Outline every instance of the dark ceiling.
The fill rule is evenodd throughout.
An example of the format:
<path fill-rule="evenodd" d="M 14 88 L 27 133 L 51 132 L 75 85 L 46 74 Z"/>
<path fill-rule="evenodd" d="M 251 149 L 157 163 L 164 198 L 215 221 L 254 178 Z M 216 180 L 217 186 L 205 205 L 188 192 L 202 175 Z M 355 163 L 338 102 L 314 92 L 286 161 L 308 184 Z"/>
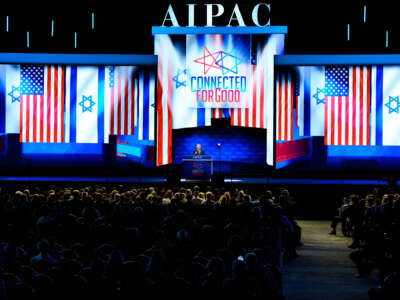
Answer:
<path fill-rule="evenodd" d="M 10 8 L 2 7 L 0 14 L 0 52 L 70 52 L 93 53 L 153 53 L 153 38 L 151 34 L 151 25 L 161 25 L 168 3 L 173 3 L 179 20 L 185 25 L 187 16 L 185 3 L 197 3 L 196 21 L 200 25 L 204 23 L 205 9 L 203 3 L 224 3 L 227 11 L 217 24 L 226 25 L 234 4 L 238 3 L 245 20 L 249 19 L 253 5 L 262 1 L 245 0 L 229 1 L 134 1 L 109 1 L 101 5 L 86 5 L 82 3 L 64 2 L 60 5 L 46 6 L 36 2 L 28 6 L 21 4 Z M 358 0 L 336 1 L 273 1 L 266 1 L 271 3 L 271 25 L 287 25 L 289 32 L 286 42 L 286 53 L 395 53 L 400 51 L 400 39 L 395 38 L 400 32 L 400 17 L 395 5 L 381 1 L 364 1 Z M 91 29 L 92 12 L 95 12 L 95 30 Z M 364 5 L 367 5 L 367 18 L 364 24 L 363 15 Z M 54 20 L 54 37 L 50 37 L 51 27 L 51 20 Z M 29 31 L 30 47 L 26 47 L 26 31 Z M 78 33 L 77 48 L 74 48 L 74 32 Z M 347 24 L 350 24 L 350 41 L 347 40 Z M 386 30 L 389 30 L 389 44 L 386 48 Z M 9 15 L 9 32 L 6 32 L 6 19 Z"/>

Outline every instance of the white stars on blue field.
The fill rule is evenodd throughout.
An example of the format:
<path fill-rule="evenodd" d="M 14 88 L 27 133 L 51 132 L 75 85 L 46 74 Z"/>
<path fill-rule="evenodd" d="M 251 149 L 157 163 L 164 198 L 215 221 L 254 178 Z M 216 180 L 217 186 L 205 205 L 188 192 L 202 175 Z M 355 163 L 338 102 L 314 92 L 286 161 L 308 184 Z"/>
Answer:
<path fill-rule="evenodd" d="M 324 90 L 325 96 L 349 96 L 349 68 L 341 66 L 327 66 L 325 69 L 325 88 Z"/>
<path fill-rule="evenodd" d="M 19 89 L 21 95 L 44 95 L 44 65 L 21 65 L 20 74 L 20 91 Z"/>

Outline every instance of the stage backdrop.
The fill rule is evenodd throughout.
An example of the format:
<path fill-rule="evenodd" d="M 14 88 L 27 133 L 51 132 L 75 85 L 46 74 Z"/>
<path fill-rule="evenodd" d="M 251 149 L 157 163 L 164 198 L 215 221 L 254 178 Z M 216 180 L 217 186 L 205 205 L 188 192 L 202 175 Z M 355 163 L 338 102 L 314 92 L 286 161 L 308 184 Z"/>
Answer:
<path fill-rule="evenodd" d="M 172 130 L 186 128 L 204 126 L 210 126 L 212 118 L 230 118 L 232 126 L 238 126 L 268 129 L 267 148 L 265 161 L 270 165 L 274 165 L 273 114 L 274 104 L 273 99 L 274 77 L 274 54 L 283 54 L 284 44 L 284 34 L 242 35 L 224 34 L 200 35 L 174 35 L 160 34 L 155 36 L 155 52 L 158 56 L 158 80 L 157 111 L 157 165 L 169 164 L 173 162 L 172 147 Z"/>

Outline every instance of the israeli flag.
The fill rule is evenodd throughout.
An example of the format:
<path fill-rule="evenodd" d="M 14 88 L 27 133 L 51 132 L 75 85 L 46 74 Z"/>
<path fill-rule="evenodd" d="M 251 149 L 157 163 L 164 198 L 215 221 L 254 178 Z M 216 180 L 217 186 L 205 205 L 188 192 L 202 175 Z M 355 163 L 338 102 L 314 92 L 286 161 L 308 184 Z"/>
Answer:
<path fill-rule="evenodd" d="M 155 75 L 153 71 L 149 71 L 141 70 L 139 73 L 139 78 L 138 83 L 139 87 L 138 94 L 139 94 L 138 98 L 137 111 L 138 119 L 137 123 L 138 137 L 139 140 L 154 140 L 155 109 Z"/>
<path fill-rule="evenodd" d="M 298 107 L 298 118 L 299 132 L 300 136 L 324 136 L 324 123 L 325 101 L 325 67 L 321 66 L 314 66 L 310 67 L 297 67 L 297 76 L 300 76 L 299 81 L 300 87 L 299 85 Z"/>
<path fill-rule="evenodd" d="M 86 66 L 68 66 L 66 70 L 66 96 L 65 137 L 66 142 L 85 143 L 91 143 L 106 142 L 104 126 L 104 67 Z"/>
<path fill-rule="evenodd" d="M 0 65 L 0 133 L 20 133 L 20 65 Z"/>
<path fill-rule="evenodd" d="M 400 146 L 400 78 L 400 66 L 373 66 L 371 70 L 371 138 L 377 145 L 396 146 Z"/>

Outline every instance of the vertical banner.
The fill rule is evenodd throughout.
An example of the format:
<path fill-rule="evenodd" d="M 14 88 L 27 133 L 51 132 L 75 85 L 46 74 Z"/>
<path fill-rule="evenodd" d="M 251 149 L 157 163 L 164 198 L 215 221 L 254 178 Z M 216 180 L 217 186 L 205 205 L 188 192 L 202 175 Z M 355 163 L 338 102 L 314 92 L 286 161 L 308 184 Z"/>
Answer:
<path fill-rule="evenodd" d="M 325 102 L 325 67 L 310 67 L 309 71 L 306 72 L 308 85 L 304 89 L 309 88 L 309 92 L 307 93 L 308 99 L 305 100 L 307 105 L 304 109 L 309 111 L 305 114 L 311 119 L 303 121 L 309 122 L 309 133 L 305 132 L 305 136 L 324 136 L 324 124 Z"/>
<path fill-rule="evenodd" d="M 20 142 L 49 143 L 56 143 L 65 142 L 64 127 L 64 112 L 65 90 L 65 66 L 41 65 L 21 65 L 20 72 Z"/>
<path fill-rule="evenodd" d="M 134 114 L 135 104 L 135 85 L 136 67 L 130 66 L 107 66 L 105 72 L 105 102 L 107 106 L 105 110 L 106 119 L 110 134 L 115 135 L 134 135 Z"/>
<path fill-rule="evenodd" d="M 399 82 L 400 74 L 400 66 L 385 66 L 383 67 L 377 67 L 376 75 L 375 76 L 377 85 L 376 98 L 377 110 L 381 112 L 382 116 L 383 117 L 377 118 L 376 126 L 381 128 L 381 132 L 382 145 L 399 146 L 400 144 L 400 136 L 399 132 L 400 128 L 400 86 Z"/>
<path fill-rule="evenodd" d="M 296 93 L 297 107 L 297 124 L 299 128 L 299 136 L 324 136 L 325 106 L 325 66 L 308 66 L 306 67 L 297 67 L 295 68 L 299 86 Z"/>
<path fill-rule="evenodd" d="M 153 71 L 145 70 L 140 70 L 136 81 L 138 81 L 138 92 L 137 90 L 138 97 L 137 110 L 137 114 L 138 122 L 137 120 L 138 140 L 154 140 L 154 127 L 155 119 L 154 121 L 155 107 L 155 97 L 154 93 L 155 89 L 155 76 Z"/>
<path fill-rule="evenodd" d="M 304 98 L 305 98 L 304 93 L 304 76 L 305 72 L 304 71 L 305 67 L 295 67 L 296 84 L 295 88 L 296 106 L 296 124 L 299 128 L 299 134 L 300 136 L 304 136 L 304 130 L 305 132 L 304 125 L 304 105 L 305 107 Z"/>
<path fill-rule="evenodd" d="M 293 122 L 294 100 L 294 84 L 291 70 L 286 69 L 276 72 L 276 89 L 275 87 L 276 95 L 276 126 L 277 141 L 288 141 L 293 140 L 293 132 L 294 126 Z"/>
<path fill-rule="evenodd" d="M 363 145 L 367 146 L 371 145 L 371 130 L 370 125 L 373 118 L 373 114 L 371 114 L 371 66 L 353 66 L 349 67 L 333 66 L 325 66 L 325 144 L 328 145 Z"/>
<path fill-rule="evenodd" d="M 265 73 L 266 75 L 264 79 L 265 80 L 264 87 L 265 92 L 264 99 L 265 106 L 264 115 L 264 119 L 266 124 L 267 132 L 267 140 L 266 142 L 267 146 L 266 161 L 267 165 L 273 166 L 275 163 L 274 159 L 275 155 L 275 144 L 276 142 L 274 136 L 275 132 L 274 111 L 275 104 L 274 97 L 274 87 L 275 83 L 274 72 L 275 74 L 274 65 L 274 55 L 280 55 L 284 53 L 284 35 L 280 34 L 276 34 L 269 36 L 264 48 L 265 58 Z"/>
<path fill-rule="evenodd" d="M 156 156 L 156 165 L 159 166 L 172 163 L 172 107 L 171 103 L 172 91 L 172 79 L 170 75 L 172 70 L 171 60 L 170 56 L 172 51 L 174 51 L 172 43 L 169 36 L 157 35 L 155 38 L 155 52 L 158 56 L 158 79 L 157 102 L 157 133 Z"/>
<path fill-rule="evenodd" d="M 98 68 L 89 66 L 77 66 L 77 77 L 76 84 L 77 82 L 76 95 L 77 102 L 76 109 L 76 143 L 98 143 L 98 112 L 99 108 L 98 97 Z"/>
<path fill-rule="evenodd" d="M 5 81 L 5 93 L 4 97 L 5 105 L 5 112 L 7 117 L 5 117 L 5 133 L 19 133 L 19 129 L 20 103 L 20 65 L 4 65 L 0 68 L 4 69 Z"/>

